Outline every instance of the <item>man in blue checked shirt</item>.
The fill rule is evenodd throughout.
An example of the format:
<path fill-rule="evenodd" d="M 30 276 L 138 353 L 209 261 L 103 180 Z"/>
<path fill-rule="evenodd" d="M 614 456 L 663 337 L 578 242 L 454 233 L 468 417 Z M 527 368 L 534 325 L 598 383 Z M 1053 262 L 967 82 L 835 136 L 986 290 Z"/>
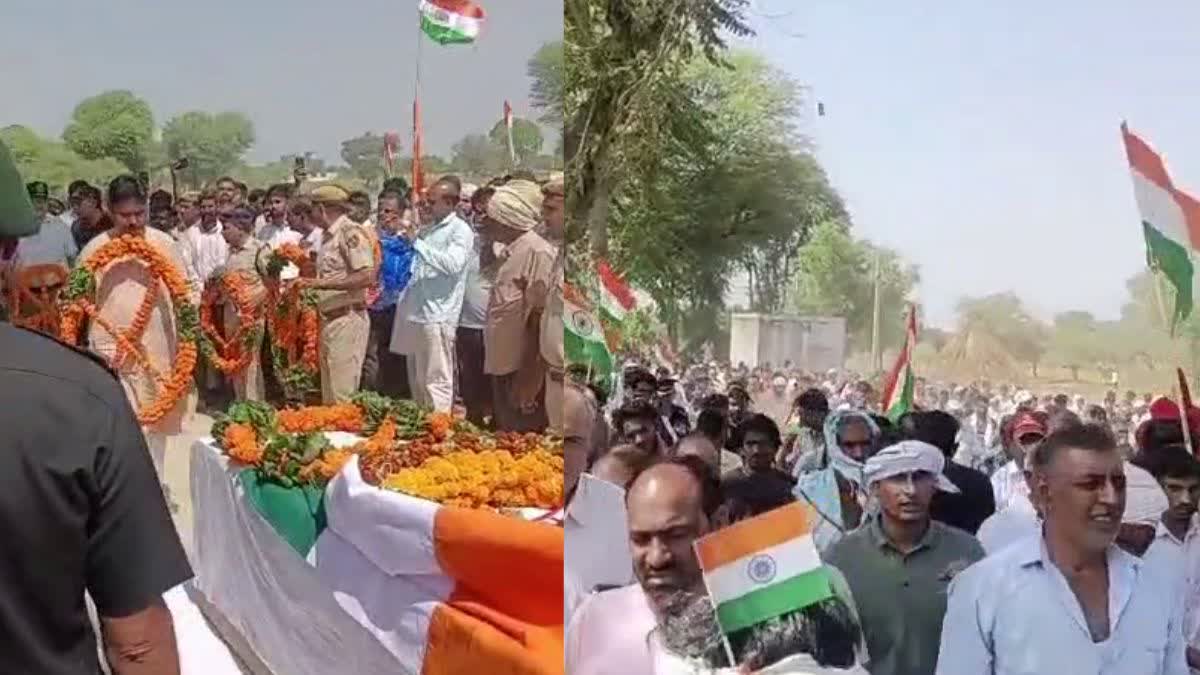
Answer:
<path fill-rule="evenodd" d="M 399 192 L 385 190 L 379 196 L 377 206 L 377 225 L 376 230 L 380 245 L 381 261 L 379 272 L 379 296 L 368 308 L 370 323 L 370 336 L 363 365 L 362 388 L 396 398 L 410 398 L 411 392 L 407 378 L 405 357 L 389 349 L 398 301 L 410 278 L 413 255 L 413 245 L 401 234 L 404 227 L 402 215 L 408 206 L 408 200 Z"/>

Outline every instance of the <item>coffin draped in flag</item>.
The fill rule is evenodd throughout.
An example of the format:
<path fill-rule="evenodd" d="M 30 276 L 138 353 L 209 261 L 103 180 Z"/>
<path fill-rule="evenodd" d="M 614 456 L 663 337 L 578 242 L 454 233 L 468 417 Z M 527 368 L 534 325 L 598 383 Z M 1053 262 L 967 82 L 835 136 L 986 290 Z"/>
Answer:
<path fill-rule="evenodd" d="M 1146 246 L 1148 266 L 1162 274 L 1175 289 L 1175 301 L 1171 322 L 1172 330 L 1190 315 L 1193 307 L 1195 275 L 1192 251 L 1200 247 L 1200 203 L 1190 195 L 1175 187 L 1160 156 L 1144 141 L 1122 124 L 1121 129 L 1124 145 L 1132 176 L 1135 197 L 1140 214 Z"/>
<path fill-rule="evenodd" d="M 431 39 L 441 45 L 471 43 L 477 38 L 485 19 L 484 10 L 478 5 L 468 0 L 420 0 L 421 29 Z"/>
<path fill-rule="evenodd" d="M 914 376 L 912 366 L 912 357 L 917 341 L 916 314 L 915 307 L 910 306 L 906 323 L 906 333 L 905 342 L 897 358 L 884 383 L 881 409 L 888 418 L 895 421 L 912 409 L 913 401 Z"/>
<path fill-rule="evenodd" d="M 491 674 L 500 675 L 555 675 L 563 673 L 563 534 L 560 527 L 520 520 L 488 511 L 448 507 L 365 484 L 355 457 L 326 488 L 328 527 L 317 542 L 314 554 L 318 574 L 335 592 L 344 609 L 367 628 L 410 672 L 425 675 Z"/>

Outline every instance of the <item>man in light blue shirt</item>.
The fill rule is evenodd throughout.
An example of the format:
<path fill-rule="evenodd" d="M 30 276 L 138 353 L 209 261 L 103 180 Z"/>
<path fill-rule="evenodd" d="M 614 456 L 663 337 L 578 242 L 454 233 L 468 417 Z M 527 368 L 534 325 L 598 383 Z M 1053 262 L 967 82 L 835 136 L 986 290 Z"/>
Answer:
<path fill-rule="evenodd" d="M 398 305 L 390 350 L 406 356 L 409 382 L 415 400 L 442 412 L 451 412 L 454 400 L 455 336 L 463 302 L 468 260 L 474 251 L 475 232 L 456 213 L 462 184 L 455 176 L 444 176 L 431 187 L 419 209 L 423 227 L 418 233 L 410 229 L 403 232 L 412 242 L 414 253 L 410 283 Z"/>
<path fill-rule="evenodd" d="M 1176 582 L 1164 575 L 1151 573 L 1142 561 L 1114 544 L 1126 502 L 1124 465 L 1111 435 L 1106 429 L 1088 425 L 1059 430 L 1049 435 L 1032 455 L 1033 497 L 1045 519 L 1039 535 L 1027 537 L 972 566 L 954 579 L 950 587 L 937 668 L 938 675 L 1048 675 L 1084 673 L 1091 675 L 1187 675 L 1182 619 L 1183 606 Z"/>
<path fill-rule="evenodd" d="M 21 239 L 18 246 L 17 259 L 19 266 L 26 267 L 34 265 L 57 264 L 69 268 L 79 253 L 69 227 L 58 217 L 48 213 L 48 188 L 44 182 L 36 181 L 28 184 L 27 188 L 37 216 L 41 222 L 41 228 L 37 234 Z"/>

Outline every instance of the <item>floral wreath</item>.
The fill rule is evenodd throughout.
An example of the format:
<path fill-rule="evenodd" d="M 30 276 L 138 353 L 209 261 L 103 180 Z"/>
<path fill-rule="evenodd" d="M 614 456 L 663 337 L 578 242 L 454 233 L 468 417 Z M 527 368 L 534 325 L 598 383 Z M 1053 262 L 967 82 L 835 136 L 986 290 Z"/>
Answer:
<path fill-rule="evenodd" d="M 12 324 L 57 337 L 59 335 L 61 319 L 59 308 L 60 287 L 64 285 L 68 277 L 68 269 L 60 264 L 52 263 L 27 266 L 14 271 L 11 275 L 8 293 L 9 318 Z"/>
<path fill-rule="evenodd" d="M 199 310 L 199 323 L 203 339 L 201 347 L 207 359 L 221 372 L 227 376 L 234 376 L 244 372 L 257 356 L 256 346 L 263 329 L 263 305 L 256 298 L 245 278 L 238 273 L 225 272 L 210 281 L 204 289 Z M 231 301 L 237 311 L 238 327 L 235 333 L 227 337 L 223 336 L 215 322 L 215 315 L 225 299 Z"/>
<path fill-rule="evenodd" d="M 199 350 L 198 313 L 189 298 L 188 285 L 182 274 L 168 258 L 142 236 L 126 234 L 110 240 L 85 259 L 70 274 L 63 295 L 61 338 L 71 344 L 79 344 L 81 321 L 86 317 L 112 336 L 118 346 L 111 363 L 118 369 L 130 360 L 150 374 L 159 387 L 157 398 L 137 409 L 137 417 L 142 426 L 150 427 L 162 420 L 190 390 Z M 160 373 L 150 364 L 141 341 L 149 322 L 160 291 L 157 282 L 148 288 L 130 326 L 122 331 L 101 317 L 95 304 L 97 276 L 112 264 L 122 260 L 131 260 L 143 265 L 154 279 L 164 284 L 172 300 L 178 334 L 177 351 L 169 374 Z"/>
<path fill-rule="evenodd" d="M 305 278 L 315 276 L 315 270 L 307 253 L 296 244 L 288 243 L 271 252 L 266 265 L 271 310 L 267 312 L 266 325 L 270 340 L 272 359 L 277 377 L 292 398 L 302 398 L 305 393 L 316 389 L 319 376 L 318 348 L 319 326 L 316 297 L 311 291 L 303 291 L 294 284 L 282 284 L 279 279 L 281 270 L 289 263 L 294 264 Z"/>

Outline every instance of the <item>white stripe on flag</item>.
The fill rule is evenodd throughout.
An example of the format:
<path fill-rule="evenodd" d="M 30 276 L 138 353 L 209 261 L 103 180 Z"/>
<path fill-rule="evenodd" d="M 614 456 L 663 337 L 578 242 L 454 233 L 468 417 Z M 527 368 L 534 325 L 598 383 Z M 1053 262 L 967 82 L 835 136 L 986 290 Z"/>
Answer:
<path fill-rule="evenodd" d="M 1171 194 L 1146 178 L 1135 169 L 1131 172 L 1135 196 L 1141 218 L 1164 236 L 1181 245 L 1187 250 L 1191 250 L 1190 238 L 1188 232 L 1186 215 Z"/>
<path fill-rule="evenodd" d="M 821 562 L 811 533 L 750 554 L 706 573 L 705 580 L 714 605 L 735 599 L 754 591 L 821 567 Z M 751 575 L 750 562 L 762 556 L 769 557 L 774 566 L 774 574 L 768 578 L 759 574 Z"/>

